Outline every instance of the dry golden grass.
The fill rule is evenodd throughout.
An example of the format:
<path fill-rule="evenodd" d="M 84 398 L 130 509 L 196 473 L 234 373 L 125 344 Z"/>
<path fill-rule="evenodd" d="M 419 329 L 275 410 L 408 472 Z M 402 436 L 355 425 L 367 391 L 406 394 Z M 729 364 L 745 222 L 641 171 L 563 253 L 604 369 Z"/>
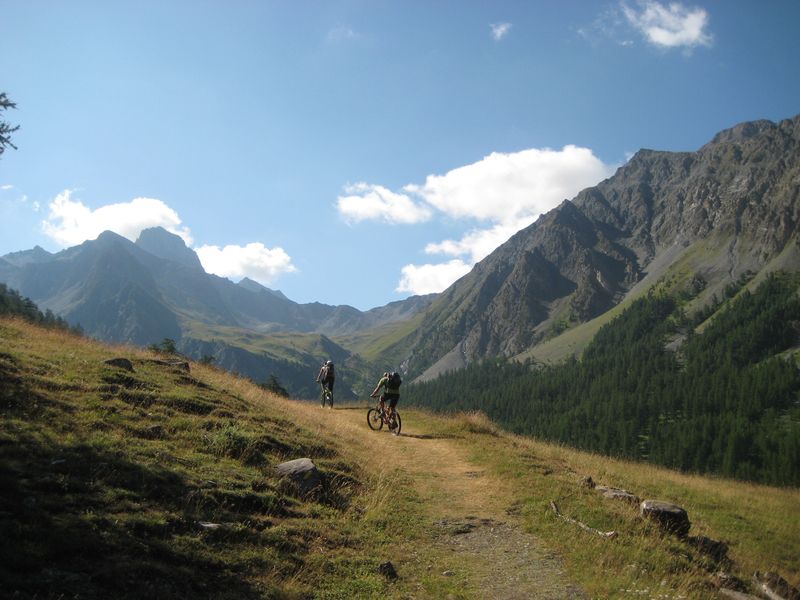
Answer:
<path fill-rule="evenodd" d="M 25 413 L 3 412 L 0 452 L 19 469 L 25 462 L 12 445 L 22 440 L 42 455 L 25 482 L 16 482 L 28 496 L 34 481 L 46 482 L 41 500 L 45 506 L 65 506 L 62 485 L 88 485 L 93 492 L 93 514 L 62 514 L 85 527 L 118 532 L 113 520 L 139 545 L 161 544 L 177 557 L 201 557 L 208 573 L 216 563 L 235 565 L 247 586 L 230 589 L 241 597 L 324 598 L 478 598 L 491 596 L 479 560 L 503 566 L 503 557 L 490 552 L 510 552 L 529 539 L 562 561 L 568 577 L 594 598 L 717 598 L 710 581 L 714 571 L 723 568 L 747 582 L 753 571 L 777 570 L 794 585 L 800 584 L 800 492 L 679 473 L 642 464 L 619 461 L 505 433 L 480 412 L 445 417 L 400 406 L 404 425 L 401 437 L 367 429 L 366 405 L 325 410 L 315 404 L 276 398 L 249 381 L 208 366 L 192 364 L 191 378 L 206 387 L 187 385 L 178 375 L 142 362 L 135 374 L 143 388 L 130 389 L 126 403 L 109 393 L 107 358 L 121 355 L 140 362 L 154 355 L 130 346 L 107 346 L 63 332 L 42 329 L 19 321 L 0 319 L 0 359 L 8 376 L 46 403 Z M 308 452 L 328 473 L 338 473 L 343 507 L 286 498 L 263 465 L 247 463 L 265 436 L 299 452 Z M 578 485 L 585 474 L 602 484 L 625 488 L 643 498 L 669 499 L 685 507 L 693 523 L 691 533 L 728 542 L 730 562 L 714 561 L 639 518 L 636 507 L 608 501 Z M 529 532 L 495 548 L 471 538 L 484 557 L 447 543 L 437 522 L 462 522 L 471 516 Z M 220 498 L 288 502 L 295 514 L 286 516 L 243 515 L 221 505 L 212 506 L 202 484 L 213 479 Z M 47 473 L 52 462 L 90 451 L 106 460 L 120 460 L 116 474 L 86 466 L 86 484 L 77 472 Z M 558 519 L 548 506 L 556 500 L 564 513 L 600 530 L 617 530 L 617 540 L 606 540 Z M 213 519 L 239 521 L 226 535 L 201 533 L 186 524 Z M 139 477 L 165 487 L 165 496 L 139 497 L 131 481 Z M 394 584 L 375 574 L 376 565 L 386 560 L 393 562 L 402 576 Z M 264 451 L 267 461 L 298 457 Z M 164 439 L 138 438 L 153 427 Z M 134 566 L 142 572 L 162 567 L 142 563 Z M 533 565 L 545 574 L 551 562 Z M 217 590 L 222 579 L 209 578 Z"/>

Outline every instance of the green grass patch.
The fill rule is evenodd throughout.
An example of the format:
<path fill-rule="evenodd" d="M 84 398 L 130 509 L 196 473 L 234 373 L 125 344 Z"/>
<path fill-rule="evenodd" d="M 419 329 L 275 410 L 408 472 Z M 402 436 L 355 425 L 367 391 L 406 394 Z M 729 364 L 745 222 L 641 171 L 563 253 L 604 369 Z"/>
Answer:
<path fill-rule="evenodd" d="M 433 435 L 453 436 L 454 441 L 470 452 L 471 460 L 513 484 L 517 494 L 509 511 L 520 516 L 528 530 L 561 555 L 572 578 L 593 597 L 719 598 L 719 593 L 712 584 L 716 572 L 728 572 L 749 587 L 754 571 L 776 570 L 794 585 L 800 584 L 800 522 L 797 518 L 800 495 L 798 489 L 776 488 L 717 478 L 683 474 L 663 468 L 612 459 L 497 431 L 484 416 L 474 413 L 447 418 L 425 413 L 419 418 L 409 409 L 404 409 L 403 418 L 424 420 Z M 603 498 L 598 492 L 581 486 L 581 480 L 588 474 L 599 484 L 628 490 L 642 499 L 659 499 L 677 503 L 686 509 L 692 523 L 688 542 L 662 532 L 656 525 L 639 517 L 638 505 Z M 691 539 L 705 536 L 725 543 L 729 549 L 725 558 L 718 559 L 698 549 Z M 549 505 L 554 500 L 562 513 L 600 531 L 616 531 L 618 536 L 611 541 L 558 518 Z"/>
<path fill-rule="evenodd" d="M 210 368 L 192 367 L 192 374 L 150 361 L 151 354 L 128 347 L 111 348 L 59 331 L 50 331 L 5 318 L 0 321 L 0 499 L 0 577 L 5 595 L 24 598 L 99 598 L 186 597 L 247 598 L 384 597 L 388 583 L 376 572 L 375 546 L 384 543 L 379 533 L 361 520 L 364 490 L 362 469 L 341 454 L 336 442 L 296 425 L 270 403 L 271 397 L 258 387 Z M 272 467 L 282 461 L 309 456 L 323 472 L 323 489 L 312 498 L 303 498 L 276 476 Z M 106 365 L 103 360 L 122 355 L 133 360 L 134 373 Z"/>

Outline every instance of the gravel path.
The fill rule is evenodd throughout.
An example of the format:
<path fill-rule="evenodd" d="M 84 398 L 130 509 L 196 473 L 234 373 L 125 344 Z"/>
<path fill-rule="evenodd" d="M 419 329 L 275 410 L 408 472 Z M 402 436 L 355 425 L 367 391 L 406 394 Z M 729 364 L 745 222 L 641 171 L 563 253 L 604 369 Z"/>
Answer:
<path fill-rule="evenodd" d="M 509 483 L 470 461 L 465 450 L 454 439 L 431 436 L 407 426 L 399 437 L 383 432 L 372 432 L 367 429 L 364 410 L 334 410 L 327 413 L 327 431 L 334 429 L 344 438 L 356 439 L 368 446 L 370 455 L 392 458 L 394 465 L 411 477 L 423 506 L 430 533 L 429 547 L 394 561 L 401 579 L 417 591 L 399 597 L 409 600 L 441 597 L 430 592 L 423 582 L 438 577 L 450 578 L 458 592 L 448 598 L 505 599 L 582 599 L 587 597 L 579 588 L 570 582 L 559 561 L 536 536 L 525 532 L 513 506 L 514 492 Z"/>

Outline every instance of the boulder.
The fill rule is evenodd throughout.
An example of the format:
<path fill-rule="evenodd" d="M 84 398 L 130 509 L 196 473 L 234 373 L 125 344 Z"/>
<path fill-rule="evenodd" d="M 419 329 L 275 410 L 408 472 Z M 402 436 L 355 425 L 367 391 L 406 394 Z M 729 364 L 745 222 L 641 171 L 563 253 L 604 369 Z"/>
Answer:
<path fill-rule="evenodd" d="M 108 365 L 116 367 L 130 372 L 134 372 L 134 368 L 132 363 L 128 358 L 119 357 L 105 360 L 104 363 Z"/>
<path fill-rule="evenodd" d="M 307 496 L 318 493 L 321 490 L 323 482 L 323 477 L 311 459 L 307 458 L 300 458 L 279 464 L 275 468 L 278 475 L 289 481 L 294 485 L 301 496 Z"/>
<path fill-rule="evenodd" d="M 629 491 L 617 488 L 604 486 L 596 486 L 595 490 L 602 494 L 604 498 L 618 500 L 623 500 L 631 503 L 632 504 L 640 504 L 640 498 L 639 498 Z"/>
<path fill-rule="evenodd" d="M 641 515 L 656 522 L 664 529 L 682 538 L 687 536 L 691 525 L 686 510 L 675 504 L 668 502 L 656 500 L 644 500 L 640 506 Z"/>

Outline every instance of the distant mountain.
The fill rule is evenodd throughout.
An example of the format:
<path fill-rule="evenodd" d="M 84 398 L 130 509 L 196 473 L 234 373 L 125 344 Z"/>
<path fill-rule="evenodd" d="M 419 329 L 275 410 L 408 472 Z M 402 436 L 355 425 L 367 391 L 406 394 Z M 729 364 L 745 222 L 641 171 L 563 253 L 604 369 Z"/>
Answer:
<path fill-rule="evenodd" d="M 52 254 L 43 249 L 37 245 L 31 250 L 16 252 L 8 254 L 3 257 L 3 260 L 13 265 L 18 266 L 46 261 L 52 258 Z"/>
<path fill-rule="evenodd" d="M 151 268 L 157 259 L 117 234 L 106 232 L 94 240 L 55 254 L 34 250 L 3 257 L 9 266 L 0 265 L 0 279 L 24 295 L 29 297 L 43 309 L 49 309 L 74 325 L 81 325 L 86 333 L 108 341 L 144 344 L 167 337 L 180 337 L 179 319 L 171 309 L 156 285 Z"/>
<path fill-rule="evenodd" d="M 404 349 L 407 374 L 428 378 L 488 356 L 519 354 L 566 330 L 598 317 L 627 298 L 637 295 L 665 276 L 705 285 L 705 300 L 747 271 L 756 273 L 780 268 L 796 272 L 800 267 L 797 226 L 800 216 L 800 116 L 777 123 L 762 121 L 742 124 L 722 132 L 697 152 L 664 152 L 642 149 L 611 178 L 585 190 L 513 236 L 435 300 L 425 314 L 420 327 L 395 345 Z"/>
<path fill-rule="evenodd" d="M 136 241 L 136 245 L 157 257 L 181 264 L 190 268 L 201 271 L 204 270 L 197 254 L 186 246 L 182 238 L 174 234 L 168 232 L 162 228 L 158 227 L 143 230 Z"/>
<path fill-rule="evenodd" d="M 299 382 L 298 370 L 315 375 L 321 361 L 331 357 L 324 344 L 290 363 L 281 363 L 282 350 L 275 350 L 268 361 L 261 350 L 247 359 L 242 354 L 254 351 L 236 343 L 237 330 L 255 331 L 263 335 L 291 332 L 330 335 L 353 333 L 383 322 L 395 322 L 405 319 L 426 307 L 431 299 L 417 297 L 366 312 L 347 306 L 331 306 L 319 303 L 299 304 L 290 300 L 283 294 L 246 278 L 237 284 L 205 272 L 195 252 L 188 248 L 180 237 L 161 228 L 143 230 L 135 244 L 113 232 L 105 232 L 96 239 L 52 255 L 40 248 L 6 255 L 0 259 L 0 281 L 75 325 L 80 325 L 87 334 L 108 341 L 150 345 L 171 337 L 184 352 L 215 356 L 218 364 L 259 380 L 265 380 L 274 368 L 279 378 Z M 212 340 L 190 335 L 209 328 L 226 331 Z M 337 353 L 349 356 L 349 352 L 338 347 Z M 284 344 L 292 341 L 283 336 Z"/>
<path fill-rule="evenodd" d="M 268 288 L 253 280 L 245 277 L 237 283 L 238 285 L 243 288 L 253 292 L 258 292 L 265 291 L 285 300 L 289 300 L 281 291 Z"/>
<path fill-rule="evenodd" d="M 551 357 L 581 352 L 603 321 L 654 285 L 691 289 L 694 309 L 699 310 L 745 273 L 760 276 L 773 270 L 800 271 L 797 225 L 800 220 L 800 116 L 777 123 L 762 121 L 741 124 L 720 133 L 695 153 L 641 150 L 611 178 L 576 195 L 513 236 L 442 294 L 416 297 L 367 311 L 318 303 L 299 304 L 249 278 L 237 283 L 204 272 L 196 254 L 177 236 L 159 228 L 144 230 L 135 244 L 111 232 L 53 255 L 39 248 L 0 257 L 0 281 L 100 339 L 149 344 L 173 337 L 186 352 L 212 355 L 222 367 L 250 364 L 242 373 L 260 381 L 266 378 L 268 367 L 300 386 L 304 372 L 315 371 L 333 350 L 358 363 L 348 343 L 373 360 L 377 370 L 400 366 L 408 379 L 427 379 L 490 356 L 536 356 L 557 346 Z M 350 379 L 344 387 L 355 390 L 361 384 Z M 373 367 L 353 368 L 366 377 Z M 303 339 L 304 350 L 298 350 L 295 341 Z M 326 349 L 323 338 L 336 346 Z"/>

